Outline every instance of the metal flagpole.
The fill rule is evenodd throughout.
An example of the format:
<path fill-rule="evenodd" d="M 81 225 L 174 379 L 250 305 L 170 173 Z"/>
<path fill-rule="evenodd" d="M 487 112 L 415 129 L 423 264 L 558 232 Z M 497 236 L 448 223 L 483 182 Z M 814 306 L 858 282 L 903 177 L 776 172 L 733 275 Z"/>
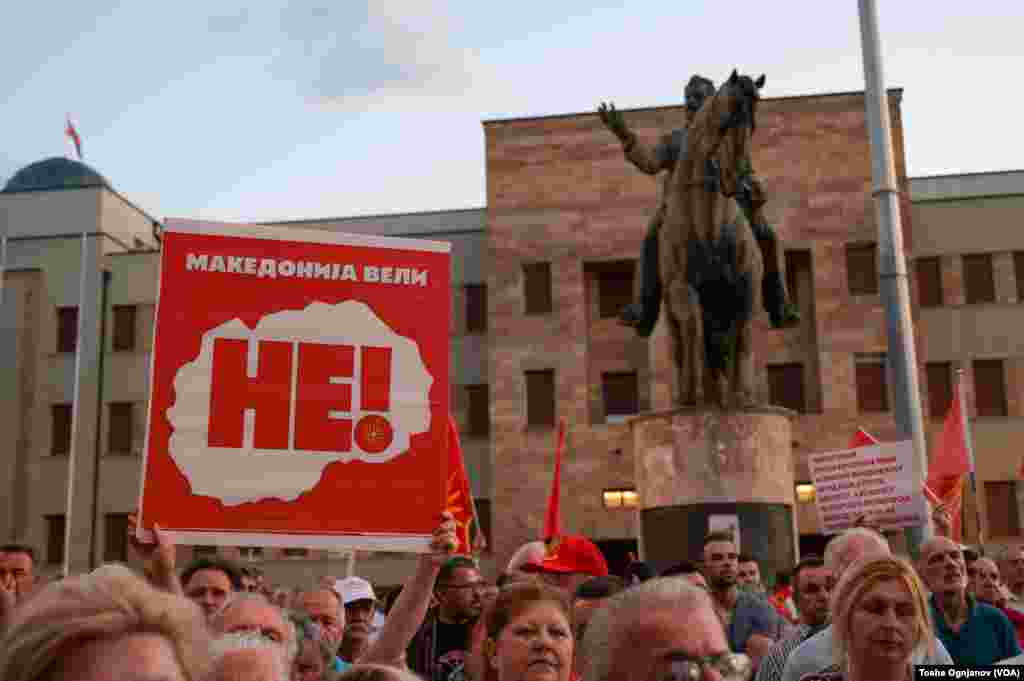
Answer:
<path fill-rule="evenodd" d="M 71 424 L 71 438 L 67 471 L 67 498 L 65 520 L 63 562 L 62 569 L 65 577 L 70 575 L 71 537 L 77 451 L 78 431 L 80 425 L 81 379 L 83 356 L 84 321 L 85 317 L 88 256 L 88 234 L 83 231 L 81 246 L 80 297 L 77 318 L 77 322 L 72 415 Z"/>
<path fill-rule="evenodd" d="M 917 364 L 910 310 L 910 298 L 899 207 L 899 194 L 892 149 L 890 114 L 885 88 L 875 0 L 858 0 L 864 66 L 866 111 L 873 161 L 873 192 L 878 230 L 880 292 L 887 319 L 888 351 L 887 360 L 891 367 L 894 384 L 894 414 L 898 428 L 912 441 L 915 453 L 917 489 L 922 489 L 927 469 L 927 452 L 917 373 Z M 907 541 L 910 552 L 916 558 L 925 537 L 925 527 L 907 528 Z"/>

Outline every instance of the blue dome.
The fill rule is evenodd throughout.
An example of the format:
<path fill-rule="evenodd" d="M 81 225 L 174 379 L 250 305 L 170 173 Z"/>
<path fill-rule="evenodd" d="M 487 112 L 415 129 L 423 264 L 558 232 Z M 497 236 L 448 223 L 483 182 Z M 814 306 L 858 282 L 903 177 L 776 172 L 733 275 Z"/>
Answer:
<path fill-rule="evenodd" d="M 112 190 L 110 183 L 98 172 L 84 163 L 63 157 L 54 157 L 27 165 L 15 173 L 0 192 L 4 193 L 88 187 L 105 187 Z"/>

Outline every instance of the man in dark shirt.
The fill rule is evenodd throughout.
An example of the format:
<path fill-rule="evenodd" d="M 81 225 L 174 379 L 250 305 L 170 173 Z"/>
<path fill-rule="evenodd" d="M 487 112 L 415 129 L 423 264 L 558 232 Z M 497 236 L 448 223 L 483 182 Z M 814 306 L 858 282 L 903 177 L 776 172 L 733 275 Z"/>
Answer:
<path fill-rule="evenodd" d="M 482 610 L 482 593 L 488 584 L 482 578 L 475 561 L 463 556 L 457 556 L 448 561 L 439 571 L 435 588 L 436 607 L 431 609 L 409 647 L 407 661 L 410 669 L 428 681 L 466 681 L 465 664 L 469 648 L 470 634 Z"/>

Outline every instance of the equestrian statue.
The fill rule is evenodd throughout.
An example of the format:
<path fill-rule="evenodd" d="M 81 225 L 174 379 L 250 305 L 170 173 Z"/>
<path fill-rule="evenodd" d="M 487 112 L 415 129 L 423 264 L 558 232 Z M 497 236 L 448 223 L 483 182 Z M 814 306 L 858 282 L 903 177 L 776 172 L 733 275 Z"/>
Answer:
<path fill-rule="evenodd" d="M 667 170 L 659 207 L 647 230 L 641 258 L 641 301 L 624 309 L 621 318 L 644 337 L 654 330 L 663 295 L 676 372 L 674 401 L 680 406 L 716 405 L 725 408 L 753 407 L 757 401 L 751 326 L 753 316 L 764 304 L 773 327 L 791 326 L 800 319 L 786 292 L 782 251 L 772 228 L 763 217 L 764 192 L 750 165 L 751 137 L 756 128 L 756 110 L 764 75 L 756 80 L 735 71 L 716 93 L 710 80 L 694 75 L 686 89 L 687 126 L 666 136 L 653 151 L 644 146 L 627 127 L 621 114 L 612 106 L 602 104 L 598 111 L 604 124 L 621 140 L 627 158 L 643 171 L 652 174 Z"/>

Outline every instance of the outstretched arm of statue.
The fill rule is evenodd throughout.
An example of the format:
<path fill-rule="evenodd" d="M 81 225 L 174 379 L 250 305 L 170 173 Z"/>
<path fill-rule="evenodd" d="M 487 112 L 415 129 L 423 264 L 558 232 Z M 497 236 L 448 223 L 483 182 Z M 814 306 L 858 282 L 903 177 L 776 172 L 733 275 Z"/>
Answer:
<path fill-rule="evenodd" d="M 652 150 L 642 143 L 629 128 L 622 115 L 612 103 L 602 103 L 598 109 L 598 113 L 603 123 L 621 142 L 626 158 L 641 171 L 648 174 L 655 175 L 666 167 L 664 160 L 666 155 L 660 147 L 665 144 L 664 140 L 656 149 Z"/>

